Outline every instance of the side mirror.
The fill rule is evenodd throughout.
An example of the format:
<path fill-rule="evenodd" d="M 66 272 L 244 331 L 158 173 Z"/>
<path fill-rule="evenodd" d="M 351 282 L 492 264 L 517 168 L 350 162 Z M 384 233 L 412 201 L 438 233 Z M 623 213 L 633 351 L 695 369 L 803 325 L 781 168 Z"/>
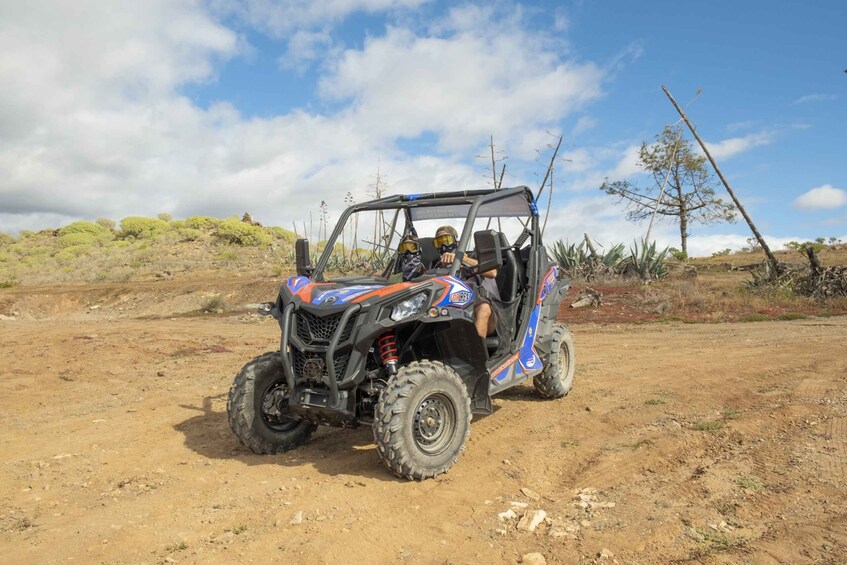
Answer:
<path fill-rule="evenodd" d="M 311 262 L 309 248 L 309 243 L 307 239 L 297 239 L 295 243 L 295 256 L 296 272 L 298 276 L 303 276 L 310 277 L 312 273 L 313 269 Z"/>
<path fill-rule="evenodd" d="M 483 273 L 500 267 L 502 263 L 502 258 L 500 240 L 497 233 L 493 230 L 478 231 L 474 233 L 474 243 L 477 255 L 478 264 L 475 270 L 479 273 Z"/>

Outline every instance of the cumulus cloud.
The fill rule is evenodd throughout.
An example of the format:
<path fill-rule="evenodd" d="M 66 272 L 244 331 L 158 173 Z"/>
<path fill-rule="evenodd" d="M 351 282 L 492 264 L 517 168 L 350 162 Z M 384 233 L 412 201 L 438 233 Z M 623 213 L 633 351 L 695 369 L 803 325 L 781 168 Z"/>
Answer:
<path fill-rule="evenodd" d="M 327 98 L 352 101 L 351 111 L 362 124 L 385 133 L 403 132 L 411 138 L 428 131 L 439 135 L 439 148 L 447 152 L 472 147 L 493 132 L 496 139 L 519 139 L 525 130 L 552 124 L 600 96 L 603 73 L 595 64 L 562 60 L 536 40 L 530 31 L 518 26 L 492 34 L 490 21 L 459 17 L 451 21 L 454 27 L 442 36 L 421 36 L 408 29 L 392 28 L 383 36 L 369 39 L 362 50 L 347 50 L 337 62 L 332 73 L 322 79 L 321 91 Z"/>
<path fill-rule="evenodd" d="M 298 71 L 304 71 L 308 64 L 322 56 L 333 43 L 331 35 L 328 30 L 312 31 L 301 30 L 294 33 L 289 39 L 287 51 L 279 60 L 280 67 L 284 69 L 290 69 Z"/>
<path fill-rule="evenodd" d="M 727 139 L 716 143 L 706 143 L 709 151 L 715 159 L 726 159 L 737 155 L 758 146 L 762 146 L 772 143 L 776 137 L 775 133 L 770 131 L 763 131 L 744 136 Z"/>
<path fill-rule="evenodd" d="M 340 208 L 343 195 L 352 190 L 359 201 L 367 196 L 367 187 L 379 161 L 391 192 L 486 186 L 489 181 L 475 164 L 446 151 L 466 156 L 492 133 L 509 144 L 502 149 L 513 159 L 534 159 L 536 144 L 549 142 L 555 123 L 601 95 L 602 70 L 591 63 L 566 60 L 548 40 L 524 26 L 519 12 L 503 17 L 508 34 L 484 18 L 502 17 L 490 9 L 464 7 L 463 16 L 434 23 L 435 35 L 396 26 L 369 38 L 361 48 L 342 51 L 321 82 L 321 91 L 341 109 L 323 114 L 298 110 L 263 118 L 245 118 L 234 105 L 224 101 L 201 108 L 181 92 L 185 85 L 214 81 L 222 62 L 244 54 L 244 39 L 203 3 L 159 1 L 140 3 L 102 1 L 98 4 L 27 2 L 4 8 L 4 25 L 0 31 L 0 79 L 5 87 L 0 92 L 0 168 L 7 173 L 0 181 L 0 230 L 44 228 L 75 220 L 168 212 L 178 217 L 198 213 L 226 216 L 246 210 L 265 223 L 285 224 L 314 210 L 321 198 Z M 318 9 L 342 19 L 351 9 L 374 10 L 421 4 L 415 2 L 363 1 L 357 3 L 317 2 L 303 18 L 317 18 Z M 432 133 L 443 151 L 436 157 L 408 155 L 397 146 L 398 138 Z M 299 34 L 289 30 L 295 59 L 307 60 L 328 41 L 322 30 Z M 254 16 L 272 4 L 257 2 L 248 4 Z"/>
<path fill-rule="evenodd" d="M 816 210 L 835 209 L 847 205 L 847 191 L 839 188 L 836 188 L 829 184 L 827 184 L 814 188 L 806 192 L 794 200 L 792 206 L 796 208 L 808 210 Z"/>

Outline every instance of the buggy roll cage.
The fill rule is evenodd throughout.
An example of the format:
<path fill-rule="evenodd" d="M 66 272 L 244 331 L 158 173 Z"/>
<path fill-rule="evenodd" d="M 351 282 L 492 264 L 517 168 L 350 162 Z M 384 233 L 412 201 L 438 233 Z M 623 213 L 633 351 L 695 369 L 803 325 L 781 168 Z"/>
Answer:
<path fill-rule="evenodd" d="M 454 206 L 458 212 L 467 206 L 465 221 L 458 245 L 455 259 L 448 271 L 448 275 L 455 276 L 459 269 L 472 236 L 473 225 L 482 206 L 503 201 L 512 198 L 526 203 L 526 209 L 503 211 L 491 210 L 489 214 L 484 214 L 483 217 L 520 217 L 517 212 L 530 216 L 518 241 L 523 242 L 531 233 L 540 236 L 538 225 L 539 216 L 535 200 L 530 189 L 526 185 L 511 188 L 468 190 L 437 193 L 394 195 L 350 206 L 341 215 L 312 274 L 312 280 L 323 283 L 323 271 L 334 249 L 335 242 L 352 214 L 363 211 L 396 210 L 405 210 L 407 221 L 410 223 L 415 209 Z"/>

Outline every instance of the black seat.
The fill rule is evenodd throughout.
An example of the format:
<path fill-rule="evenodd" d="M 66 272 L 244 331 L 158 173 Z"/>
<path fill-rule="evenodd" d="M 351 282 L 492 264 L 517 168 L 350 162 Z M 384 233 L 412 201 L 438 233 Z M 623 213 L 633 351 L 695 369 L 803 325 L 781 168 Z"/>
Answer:
<path fill-rule="evenodd" d="M 438 249 L 435 248 L 433 244 L 434 237 L 422 237 L 418 239 L 421 249 L 421 262 L 428 268 L 432 268 L 433 266 L 437 266 L 441 256 Z"/>
<path fill-rule="evenodd" d="M 503 261 L 497 272 L 496 281 L 501 300 L 504 304 L 509 304 L 516 300 L 520 295 L 522 283 L 523 269 L 520 259 L 514 249 L 510 246 L 504 233 L 498 233 Z"/>

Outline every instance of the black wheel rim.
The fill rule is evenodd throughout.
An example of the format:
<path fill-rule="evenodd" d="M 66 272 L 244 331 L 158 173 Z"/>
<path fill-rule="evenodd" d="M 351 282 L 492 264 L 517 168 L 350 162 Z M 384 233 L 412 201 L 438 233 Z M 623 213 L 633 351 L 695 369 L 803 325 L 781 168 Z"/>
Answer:
<path fill-rule="evenodd" d="M 298 425 L 299 420 L 287 415 L 288 407 L 288 388 L 284 381 L 277 381 L 268 386 L 262 397 L 261 416 L 265 424 L 274 431 L 281 432 L 289 431 Z"/>
<path fill-rule="evenodd" d="M 455 405 L 447 395 L 439 392 L 431 394 L 420 403 L 415 413 L 413 436 L 417 448 L 424 453 L 431 456 L 439 455 L 445 451 L 451 443 L 456 431 L 457 421 Z"/>

